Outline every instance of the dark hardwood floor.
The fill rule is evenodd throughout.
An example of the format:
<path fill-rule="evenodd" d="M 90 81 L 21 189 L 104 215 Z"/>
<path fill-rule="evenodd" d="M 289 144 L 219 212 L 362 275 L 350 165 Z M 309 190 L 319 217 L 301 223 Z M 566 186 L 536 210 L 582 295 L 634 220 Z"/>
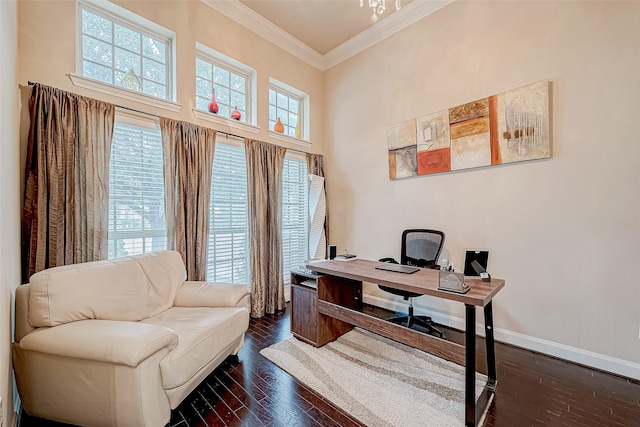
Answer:
<path fill-rule="evenodd" d="M 170 427 L 242 426 L 363 426 L 359 422 L 325 400 L 259 354 L 260 349 L 290 337 L 288 312 L 251 321 L 244 347 L 237 357 L 230 357 L 199 386 L 172 414 Z M 512 346 L 496 343 L 498 384 L 496 394 L 484 425 L 489 427 L 552 426 L 617 426 L 640 427 L 640 383 Z M 62 424 L 36 419 L 23 413 L 19 426 L 61 427 Z M 484 340 L 480 339 L 478 349 L 478 370 L 486 374 Z M 459 332 L 442 327 L 448 339 L 461 343 L 464 336 Z M 369 312 L 382 316 L 390 314 L 379 309 L 368 308 Z"/>

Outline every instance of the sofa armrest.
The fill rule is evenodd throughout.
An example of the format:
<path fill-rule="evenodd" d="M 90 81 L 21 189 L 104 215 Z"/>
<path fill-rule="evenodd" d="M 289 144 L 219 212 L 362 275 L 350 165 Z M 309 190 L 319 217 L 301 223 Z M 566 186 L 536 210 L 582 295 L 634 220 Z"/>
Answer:
<path fill-rule="evenodd" d="M 120 364 L 136 367 L 145 359 L 163 349 L 172 350 L 178 343 L 178 337 L 176 333 L 167 327 L 145 323 L 122 321 L 100 320 L 83 320 L 46 328 L 39 328 L 23 337 L 19 344 L 23 350 L 32 351 L 66 357 Z"/>
<path fill-rule="evenodd" d="M 23 337 L 35 330 L 35 328 L 30 324 L 28 315 L 29 309 L 29 303 L 30 285 L 22 285 L 15 289 L 15 324 L 14 339 L 19 342 Z"/>
<path fill-rule="evenodd" d="M 174 302 L 174 306 L 179 307 L 248 307 L 249 295 L 249 291 L 247 285 L 208 282 L 200 281 L 185 281 L 179 289 Z"/>

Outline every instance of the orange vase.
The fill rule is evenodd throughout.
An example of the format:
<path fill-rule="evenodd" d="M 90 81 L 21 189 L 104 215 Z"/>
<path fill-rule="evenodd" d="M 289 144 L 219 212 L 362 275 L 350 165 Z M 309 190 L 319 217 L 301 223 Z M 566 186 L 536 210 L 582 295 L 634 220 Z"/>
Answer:
<path fill-rule="evenodd" d="M 274 126 L 274 131 L 280 133 L 284 133 L 284 126 L 281 121 L 279 117 L 278 117 L 276 122 Z"/>

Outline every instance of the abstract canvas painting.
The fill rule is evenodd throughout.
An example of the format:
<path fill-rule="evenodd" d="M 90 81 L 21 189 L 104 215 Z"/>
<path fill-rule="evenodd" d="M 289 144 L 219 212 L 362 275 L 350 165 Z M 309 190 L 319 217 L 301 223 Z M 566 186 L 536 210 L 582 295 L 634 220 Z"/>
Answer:
<path fill-rule="evenodd" d="M 448 109 L 440 112 L 425 116 L 416 119 L 417 164 L 417 171 L 419 175 L 441 172 L 450 170 L 450 150 L 451 146 L 450 141 L 449 114 Z"/>
<path fill-rule="evenodd" d="M 395 125 L 388 128 L 387 134 L 387 138 L 389 154 L 389 173 L 391 179 L 404 178 L 417 175 L 416 135 L 416 121 L 413 119 Z"/>
<path fill-rule="evenodd" d="M 549 101 L 548 80 L 506 92 L 497 96 L 496 115 L 498 119 L 498 129 L 499 159 L 501 163 L 508 163 L 550 157 L 549 118 Z"/>
<path fill-rule="evenodd" d="M 550 157 L 549 82 L 546 80 L 512 90 L 394 125 L 388 128 L 387 137 L 389 156 L 389 178 L 393 179 L 531 160 Z"/>
<path fill-rule="evenodd" d="M 458 106 L 450 109 L 451 149 L 451 170 L 457 170 L 491 165 L 491 155 L 489 125 L 489 105 L 488 98 L 479 100 Z"/>

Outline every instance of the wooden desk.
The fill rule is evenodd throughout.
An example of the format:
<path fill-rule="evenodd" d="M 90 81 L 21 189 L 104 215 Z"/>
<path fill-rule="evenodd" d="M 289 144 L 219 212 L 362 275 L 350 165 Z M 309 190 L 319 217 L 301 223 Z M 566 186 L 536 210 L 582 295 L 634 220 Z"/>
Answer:
<path fill-rule="evenodd" d="M 465 426 L 475 426 L 493 395 L 497 384 L 492 309 L 492 299 L 505 284 L 503 279 L 492 278 L 491 282 L 483 282 L 479 279 L 465 277 L 465 281 L 471 288 L 467 294 L 460 294 L 438 290 L 439 271 L 426 269 L 410 274 L 406 274 L 374 269 L 380 262 L 359 259 L 352 261 L 324 261 L 307 264 L 307 268 L 319 273 L 329 276 L 330 280 L 317 280 L 317 311 L 322 319 L 331 318 L 348 324 L 357 326 L 436 355 L 465 367 Z M 345 306 L 343 289 L 353 289 L 354 282 L 361 285 L 362 281 L 370 282 L 390 287 L 459 302 L 465 303 L 465 342 L 464 346 L 413 330 L 375 317 L 362 312 L 356 307 Z M 477 404 L 481 411 L 476 411 L 475 386 L 476 364 L 476 307 L 484 308 L 488 380 Z"/>
<path fill-rule="evenodd" d="M 321 315 L 318 310 L 318 299 L 317 292 L 318 284 L 322 287 L 331 286 L 326 283 L 335 279 L 331 276 L 305 271 L 291 270 L 291 311 L 290 318 L 291 332 L 295 337 L 312 345 L 320 347 L 336 339 L 343 334 L 353 329 L 352 325 L 332 317 Z M 360 310 L 362 306 L 362 282 L 341 279 L 339 284 L 340 290 L 338 304 L 344 307 Z"/>

